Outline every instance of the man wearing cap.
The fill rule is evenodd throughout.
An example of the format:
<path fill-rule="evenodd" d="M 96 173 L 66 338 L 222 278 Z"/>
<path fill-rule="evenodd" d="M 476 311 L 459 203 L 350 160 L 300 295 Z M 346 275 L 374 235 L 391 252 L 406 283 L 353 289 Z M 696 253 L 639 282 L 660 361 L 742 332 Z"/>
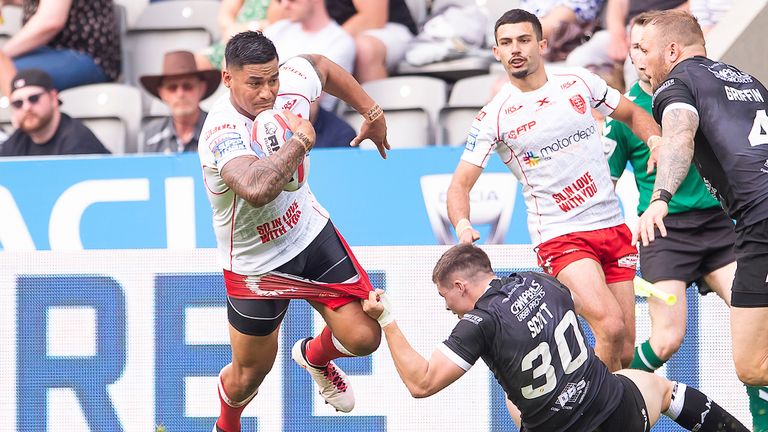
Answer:
<path fill-rule="evenodd" d="M 10 103 L 12 124 L 17 129 L 0 148 L 0 156 L 34 156 L 80 154 L 97 154 L 110 153 L 93 133 L 81 122 L 61 112 L 59 108 L 58 91 L 54 88 L 52 78 L 45 72 L 38 69 L 26 69 L 18 72 L 11 81 Z"/>
<path fill-rule="evenodd" d="M 200 135 L 207 113 L 200 108 L 200 101 L 208 97 L 215 92 L 221 81 L 221 73 L 217 70 L 199 70 L 196 65 L 194 54 L 187 51 L 176 51 L 165 54 L 162 74 L 140 77 L 140 82 L 147 91 L 164 102 L 170 110 L 170 116 L 153 120 L 145 126 L 139 139 L 139 149 L 143 152 L 162 152 L 167 153 L 196 152 Z"/>

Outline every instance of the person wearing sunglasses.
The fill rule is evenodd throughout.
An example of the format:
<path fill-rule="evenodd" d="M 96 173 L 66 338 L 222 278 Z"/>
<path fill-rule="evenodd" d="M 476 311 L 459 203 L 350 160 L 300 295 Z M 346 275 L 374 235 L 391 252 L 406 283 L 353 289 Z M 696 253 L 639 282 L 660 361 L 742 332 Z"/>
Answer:
<path fill-rule="evenodd" d="M 217 69 L 201 70 L 197 67 L 194 54 L 188 51 L 173 51 L 165 54 L 162 73 L 158 75 L 148 75 L 140 77 L 141 84 L 147 91 L 166 105 L 170 115 L 154 119 L 145 125 L 139 136 L 139 151 L 144 153 L 159 152 L 168 154 L 197 151 L 200 135 L 207 113 L 200 108 L 200 102 L 213 94 L 221 83 L 221 74 Z"/>
<path fill-rule="evenodd" d="M 52 78 L 44 71 L 37 69 L 26 69 L 18 72 L 11 81 L 10 104 L 12 124 L 16 131 L 0 146 L 0 156 L 38 156 L 80 154 L 106 154 L 110 153 L 94 134 L 81 122 L 61 112 L 58 92 L 54 87 Z"/>

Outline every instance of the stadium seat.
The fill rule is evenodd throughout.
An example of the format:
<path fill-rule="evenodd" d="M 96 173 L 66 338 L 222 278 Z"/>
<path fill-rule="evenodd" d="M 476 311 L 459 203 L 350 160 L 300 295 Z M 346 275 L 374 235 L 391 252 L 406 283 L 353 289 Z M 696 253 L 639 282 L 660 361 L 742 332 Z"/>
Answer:
<path fill-rule="evenodd" d="M 386 114 L 388 129 L 388 141 L 393 148 L 407 148 L 427 146 L 436 142 L 437 117 L 440 110 L 445 104 L 447 86 L 445 82 L 436 78 L 417 76 L 400 76 L 364 83 L 363 87 L 370 96 L 380 104 Z M 344 115 L 345 119 L 358 131 L 363 119 L 359 114 L 353 111 L 347 111 Z M 367 140 L 360 146 L 364 148 L 373 148 L 373 144 Z"/>
<path fill-rule="evenodd" d="M 7 5 L 2 7 L 2 12 L 3 22 L 0 26 L 0 47 L 22 27 L 22 11 L 21 7 L 12 5 Z"/>
<path fill-rule="evenodd" d="M 114 83 L 81 86 L 65 90 L 59 93 L 62 102 L 61 111 L 84 122 L 113 154 L 135 153 L 137 146 L 137 136 L 141 121 L 141 95 L 138 89 L 129 85 Z"/>
<path fill-rule="evenodd" d="M 133 25 L 138 17 L 142 12 L 145 7 L 150 3 L 149 0 L 114 0 L 116 5 L 120 5 L 124 7 L 126 11 L 126 21 L 129 27 Z"/>
<path fill-rule="evenodd" d="M 208 0 L 179 0 L 152 3 L 145 7 L 132 26 L 128 27 L 127 40 L 124 48 L 128 53 L 129 62 L 126 82 L 137 85 L 139 76 L 160 73 L 163 57 L 166 52 L 180 50 L 199 51 L 210 45 L 212 41 L 218 39 L 219 30 L 216 21 L 219 6 L 219 2 Z"/>
<path fill-rule="evenodd" d="M 464 143 L 473 120 L 479 111 L 490 99 L 492 86 L 499 76 L 495 73 L 461 79 L 455 83 L 449 97 L 447 105 L 439 112 L 439 121 L 442 131 L 441 142 L 448 145 L 460 145 Z"/>

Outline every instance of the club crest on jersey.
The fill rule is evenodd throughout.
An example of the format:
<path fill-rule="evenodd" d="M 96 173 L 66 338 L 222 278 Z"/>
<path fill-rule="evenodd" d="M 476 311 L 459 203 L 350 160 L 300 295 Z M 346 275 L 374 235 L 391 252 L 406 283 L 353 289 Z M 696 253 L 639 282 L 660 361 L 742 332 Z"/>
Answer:
<path fill-rule="evenodd" d="M 581 95 L 574 95 L 576 96 L 572 96 L 569 100 L 574 110 L 580 114 L 585 114 L 586 112 L 586 103 Z"/>

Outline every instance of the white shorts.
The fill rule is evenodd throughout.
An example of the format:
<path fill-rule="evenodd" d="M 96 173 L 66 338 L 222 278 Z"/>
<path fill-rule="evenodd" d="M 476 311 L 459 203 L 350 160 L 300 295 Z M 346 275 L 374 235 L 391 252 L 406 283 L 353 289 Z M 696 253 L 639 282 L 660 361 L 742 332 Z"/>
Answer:
<path fill-rule="evenodd" d="M 362 34 L 368 35 L 380 40 L 386 46 L 386 64 L 388 69 L 394 69 L 404 57 L 406 52 L 410 45 L 410 43 L 414 36 L 405 25 L 397 23 L 388 22 L 384 27 L 380 28 L 365 30 Z"/>

